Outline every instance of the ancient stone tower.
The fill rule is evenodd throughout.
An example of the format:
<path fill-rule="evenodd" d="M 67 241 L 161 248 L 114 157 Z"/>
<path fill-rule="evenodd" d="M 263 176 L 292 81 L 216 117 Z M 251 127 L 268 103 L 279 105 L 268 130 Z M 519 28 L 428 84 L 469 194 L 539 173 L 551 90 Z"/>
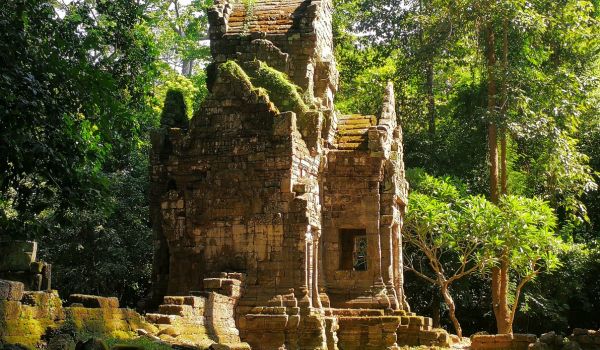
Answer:
<path fill-rule="evenodd" d="M 210 69 L 209 95 L 190 122 L 168 120 L 152 135 L 151 172 L 151 211 L 155 241 L 153 296 L 186 295 L 195 291 L 213 290 L 226 280 L 240 297 L 236 307 L 236 320 L 241 338 L 255 348 L 336 348 L 338 343 L 346 350 L 365 341 L 381 349 L 395 347 L 401 315 L 405 314 L 401 243 L 402 214 L 406 211 L 407 193 L 402 156 L 402 132 L 396 121 L 393 86 L 388 84 L 380 115 L 341 115 L 335 111 L 333 102 L 338 82 L 338 73 L 333 55 L 331 18 L 332 6 L 330 0 L 256 0 L 232 2 L 217 0 L 209 12 L 211 49 L 215 63 Z M 378 336 L 359 336 L 365 325 L 378 330 Z"/>

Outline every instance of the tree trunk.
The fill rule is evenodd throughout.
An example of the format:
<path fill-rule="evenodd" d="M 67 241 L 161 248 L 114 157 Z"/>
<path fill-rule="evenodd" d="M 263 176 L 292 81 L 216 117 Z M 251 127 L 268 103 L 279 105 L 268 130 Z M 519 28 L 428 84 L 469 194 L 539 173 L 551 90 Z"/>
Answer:
<path fill-rule="evenodd" d="M 433 291 L 432 310 L 432 316 L 433 328 L 440 328 L 440 296 L 436 286 Z"/>
<path fill-rule="evenodd" d="M 506 134 L 506 128 L 502 126 L 501 131 L 501 181 L 501 195 L 508 195 L 507 176 L 507 163 L 506 154 L 507 150 L 506 149 L 507 145 Z"/>
<path fill-rule="evenodd" d="M 431 57 L 427 62 L 426 75 L 427 73 L 427 84 L 428 106 L 428 120 L 429 124 L 428 127 L 428 131 L 432 136 L 435 135 L 436 131 L 435 103 L 434 88 L 434 70 L 433 61 Z"/>
<path fill-rule="evenodd" d="M 182 67 L 181 74 L 187 77 L 191 76 L 193 69 L 194 59 L 183 59 L 182 62 Z"/>
<path fill-rule="evenodd" d="M 462 337 L 462 330 L 460 325 L 455 315 L 455 312 L 456 308 L 455 303 L 448 290 L 448 284 L 443 284 L 441 288 L 442 290 L 442 295 L 443 295 L 446 302 L 449 307 L 449 315 L 452 321 L 456 331 L 456 334 L 460 337 Z"/>
<path fill-rule="evenodd" d="M 493 308 L 497 324 L 498 334 L 508 334 L 512 333 L 512 319 L 511 311 L 508 305 L 508 258 L 505 250 L 502 254 L 501 262 L 500 266 L 494 266 L 492 269 L 492 290 Z"/>
<path fill-rule="evenodd" d="M 501 180 L 500 178 L 501 186 L 501 195 L 508 195 L 507 177 L 506 140 L 506 129 L 505 125 L 506 121 L 505 118 L 508 100 L 508 94 L 506 82 L 507 72 L 507 55 L 508 51 L 507 28 L 507 20 L 505 19 L 503 23 L 503 65 L 502 88 L 503 99 L 501 111 L 502 118 L 501 137 Z"/>
<path fill-rule="evenodd" d="M 488 109 L 491 118 L 489 130 L 489 155 L 491 167 L 490 170 L 490 196 L 492 203 L 497 204 L 498 202 L 498 184 L 499 180 L 498 169 L 498 151 L 497 128 L 495 123 L 496 93 L 496 87 L 494 70 L 496 61 L 495 54 L 495 41 L 493 27 L 489 21 L 487 25 L 488 63 Z"/>

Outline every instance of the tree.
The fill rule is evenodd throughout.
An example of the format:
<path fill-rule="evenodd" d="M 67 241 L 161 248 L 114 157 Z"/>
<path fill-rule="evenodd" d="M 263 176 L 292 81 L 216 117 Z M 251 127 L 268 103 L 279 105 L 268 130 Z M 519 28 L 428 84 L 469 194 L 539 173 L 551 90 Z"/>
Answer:
<path fill-rule="evenodd" d="M 449 314 L 458 336 L 462 337 L 462 329 L 455 314 L 456 304 L 451 294 L 450 285 L 457 280 L 481 269 L 495 260 L 494 246 L 498 241 L 492 238 L 498 224 L 498 209 L 481 196 L 461 197 L 460 191 L 450 183 L 450 179 L 442 180 L 430 176 L 420 170 L 412 170 L 409 177 L 413 189 L 409 198 L 411 204 L 405 218 L 404 233 L 404 241 L 418 248 L 421 254 L 405 256 L 405 269 L 440 287 L 442 295 L 449 308 Z"/>
<path fill-rule="evenodd" d="M 562 242 L 555 236 L 556 216 L 546 201 L 515 196 L 502 196 L 497 206 L 482 196 L 469 196 L 451 184 L 451 179 L 441 180 L 430 176 L 418 169 L 410 171 L 408 177 L 413 189 L 409 197 L 411 205 L 405 219 L 404 241 L 418 248 L 421 254 L 405 256 L 406 268 L 431 283 L 439 286 L 449 309 L 449 314 L 458 335 L 462 337 L 462 330 L 455 314 L 456 306 L 450 292 L 451 283 L 474 272 L 490 271 L 492 280 L 493 311 L 496 316 L 499 333 L 511 333 L 521 291 L 525 284 L 541 273 L 551 271 L 560 266 L 557 256 Z M 514 294 L 510 295 L 511 280 L 516 280 Z"/>
<path fill-rule="evenodd" d="M 188 5 L 182 5 L 179 0 L 154 0 L 149 2 L 146 10 L 151 30 L 155 33 L 157 45 L 160 49 L 160 59 L 168 65 L 179 70 L 182 75 L 188 77 L 194 75 L 194 71 L 202 70 L 202 66 L 210 57 L 208 42 L 208 23 L 207 10 L 212 4 L 212 0 L 194 0 Z"/>
<path fill-rule="evenodd" d="M 499 218 L 498 236 L 500 243 L 495 253 L 498 261 L 491 268 L 493 308 L 496 317 L 499 334 L 511 333 L 521 291 L 526 283 L 541 273 L 552 271 L 559 266 L 557 255 L 562 245 L 561 239 L 555 236 L 555 231 L 557 220 L 552 208 L 547 203 L 537 199 L 531 199 L 514 196 L 502 196 L 498 204 L 501 214 Z M 511 282 L 510 276 L 511 272 L 516 279 L 516 287 L 514 293 L 512 307 L 509 303 L 510 295 L 509 286 Z"/>
<path fill-rule="evenodd" d="M 137 121 L 131 111 L 143 105 L 149 68 L 152 61 L 152 45 L 145 33 L 136 29 L 141 20 L 140 6 L 135 0 L 116 3 L 100 0 L 94 9 L 86 2 L 72 2 L 63 18 L 47 3 L 35 0 L 6 1 L 0 8 L 0 22 L 3 29 L 0 34 L 0 131 L 0 152 L 3 158 L 0 162 L 0 235 L 22 238 L 29 238 L 44 231 L 39 216 L 51 205 L 57 204 L 61 209 L 92 204 L 103 207 L 102 194 L 107 190 L 107 181 L 99 169 L 107 153 L 113 147 L 123 145 L 135 145 L 137 141 Z M 110 31 L 104 30 L 106 23 L 112 23 Z"/>

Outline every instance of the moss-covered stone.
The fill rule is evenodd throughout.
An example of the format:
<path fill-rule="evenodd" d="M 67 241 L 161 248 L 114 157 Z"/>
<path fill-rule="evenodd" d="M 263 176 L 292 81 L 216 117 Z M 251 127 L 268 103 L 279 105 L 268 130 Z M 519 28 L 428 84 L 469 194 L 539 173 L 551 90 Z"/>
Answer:
<path fill-rule="evenodd" d="M 5 241 L 7 242 L 0 242 L 0 271 L 28 271 L 31 262 L 35 261 L 37 249 L 37 242 Z"/>
<path fill-rule="evenodd" d="M 256 69 L 251 73 L 253 86 L 264 88 L 268 94 L 271 100 L 277 107 L 281 111 L 294 111 L 300 117 L 311 109 L 311 106 L 304 101 L 302 94 L 302 89 L 291 82 L 289 78 L 286 74 L 268 66 L 266 63 L 258 61 Z"/>
<path fill-rule="evenodd" d="M 181 128 L 188 128 L 187 106 L 182 91 L 175 89 L 169 89 L 166 95 L 160 121 L 161 126 Z"/>
<path fill-rule="evenodd" d="M 242 68 L 234 61 L 228 61 L 224 63 L 219 67 L 218 77 L 233 77 L 247 84 L 251 88 L 253 88 L 250 78 Z"/>

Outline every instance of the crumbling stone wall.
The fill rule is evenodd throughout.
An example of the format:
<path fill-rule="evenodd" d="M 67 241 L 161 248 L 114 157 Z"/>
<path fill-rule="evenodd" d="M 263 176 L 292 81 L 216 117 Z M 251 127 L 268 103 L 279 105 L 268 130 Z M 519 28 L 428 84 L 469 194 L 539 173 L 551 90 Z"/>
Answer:
<path fill-rule="evenodd" d="M 194 292 L 195 296 L 166 296 L 157 313 L 151 313 L 143 317 L 132 309 L 119 308 L 118 299 L 76 294 L 69 297 L 68 306 L 64 306 L 56 291 L 23 291 L 23 284 L 19 282 L 0 280 L 0 343 L 21 344 L 33 349 L 46 346 L 53 337 L 65 330 L 69 333 L 84 333 L 97 336 L 126 339 L 143 334 L 157 340 L 161 340 L 207 348 L 211 347 L 216 350 L 227 349 L 250 350 L 248 343 L 241 342 L 235 322 L 235 307 L 242 291 L 242 281 L 239 274 L 232 274 L 206 280 L 207 291 Z"/>
<path fill-rule="evenodd" d="M 240 292 L 234 304 L 240 339 L 257 349 L 393 348 L 414 334 L 419 345 L 421 333 L 430 331 L 424 323 L 410 327 L 402 322 L 408 308 L 403 293 L 401 238 L 402 215 L 406 211 L 407 190 L 402 159 L 402 132 L 396 121 L 393 86 L 388 84 L 381 114 L 376 116 L 342 115 L 335 111 L 333 101 L 339 78 L 333 57 L 331 1 L 216 1 L 209 11 L 211 50 L 215 63 L 209 67 L 209 95 L 187 126 L 166 124 L 152 134 L 150 206 L 155 240 L 153 295 L 156 301 L 167 295 L 187 296 L 227 287 Z M 369 329 L 367 340 L 350 346 L 350 340 Z M 236 274 L 245 276 L 239 285 L 222 276 Z M 440 342 L 438 334 L 422 334 L 427 343 Z M 350 315 L 338 310 L 365 309 L 362 314 Z"/>
<path fill-rule="evenodd" d="M 0 291 L 3 285 L 13 285 L 13 291 L 18 291 L 8 296 L 3 296 L 0 292 L 0 340 L 5 343 L 16 344 L 21 344 L 33 349 L 47 342 L 52 335 L 62 327 L 68 326 L 79 332 L 83 331 L 115 337 L 127 337 L 141 329 L 150 332 L 154 332 L 155 328 L 144 321 L 143 317 L 131 309 L 119 309 L 117 298 L 108 298 L 80 295 L 74 295 L 69 298 L 71 305 L 64 308 L 56 290 L 42 291 L 22 291 L 23 285 L 19 282 L 0 280 Z"/>

